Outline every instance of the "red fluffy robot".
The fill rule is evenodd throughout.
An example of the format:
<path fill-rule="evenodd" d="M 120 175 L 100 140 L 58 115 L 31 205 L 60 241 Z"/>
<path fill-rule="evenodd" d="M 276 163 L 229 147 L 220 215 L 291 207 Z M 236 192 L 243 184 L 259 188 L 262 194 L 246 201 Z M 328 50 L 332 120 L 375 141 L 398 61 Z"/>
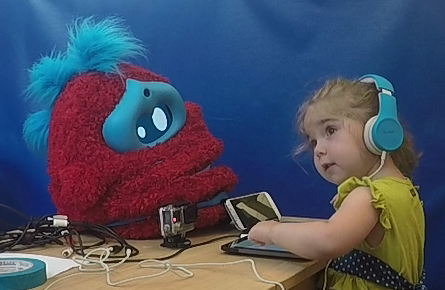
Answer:
<path fill-rule="evenodd" d="M 109 18 L 96 23 L 92 18 L 76 20 L 69 30 L 69 42 L 66 52 L 44 57 L 32 67 L 27 95 L 44 109 L 29 116 L 24 125 L 24 137 L 30 148 L 47 154 L 47 169 L 50 179 L 49 192 L 58 212 L 68 216 L 70 220 L 101 224 L 117 223 L 116 231 L 125 238 L 140 239 L 159 236 L 158 207 L 179 202 L 195 204 L 209 203 L 215 205 L 199 208 L 196 227 L 213 226 L 226 215 L 218 202 L 211 203 L 212 198 L 220 198 L 222 194 L 230 192 L 236 183 L 236 177 L 230 169 L 224 166 L 209 167 L 222 151 L 222 143 L 207 131 L 198 105 L 188 102 L 183 102 L 178 92 L 163 78 L 149 71 L 126 62 L 127 58 L 143 54 L 143 49 L 137 39 L 132 36 L 119 19 Z"/>

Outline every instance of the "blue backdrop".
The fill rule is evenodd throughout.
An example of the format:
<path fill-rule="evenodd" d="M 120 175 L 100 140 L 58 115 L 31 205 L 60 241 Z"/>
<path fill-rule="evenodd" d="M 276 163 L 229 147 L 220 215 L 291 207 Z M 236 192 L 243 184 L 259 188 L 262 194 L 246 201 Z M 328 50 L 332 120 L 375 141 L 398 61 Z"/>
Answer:
<path fill-rule="evenodd" d="M 146 58 L 137 59 L 134 63 L 167 77 L 186 100 L 196 102 L 202 107 L 206 123 L 213 134 L 223 140 L 225 146 L 223 155 L 218 161 L 231 167 L 239 177 L 239 183 L 235 189 L 237 195 L 259 190 L 268 190 L 284 215 L 327 217 L 333 212 L 328 202 L 336 190 L 317 175 L 308 157 L 301 157 L 294 163 L 290 153 L 299 140 L 293 133 L 292 123 L 297 106 L 305 96 L 331 77 L 340 76 L 351 78 L 367 73 L 377 73 L 388 77 L 394 84 L 403 121 L 414 135 L 416 148 L 423 153 L 413 180 L 421 186 L 427 221 L 426 259 L 427 281 L 433 289 L 439 289 L 439 279 L 445 268 L 440 232 L 445 231 L 445 183 L 441 177 L 445 165 L 444 134 L 439 133 L 445 123 L 443 85 L 445 78 L 445 2 L 441 0 L 382 0 L 368 1 L 272 0 L 173 1 L 169 0 L 133 1 L 103 0 L 29 1 L 1 0 L 0 9 L 0 202 L 14 207 L 30 215 L 41 215 L 55 211 L 46 189 L 48 181 L 45 160 L 29 152 L 21 137 L 22 123 L 33 108 L 23 101 L 23 91 L 28 84 L 27 71 L 37 59 L 55 49 L 64 51 L 67 39 L 66 27 L 74 18 L 95 15 L 98 20 L 113 14 L 124 18 L 136 37 L 140 38 L 150 51 Z M 0 227 L 6 222 L 19 223 L 18 219 L 0 208 Z"/>

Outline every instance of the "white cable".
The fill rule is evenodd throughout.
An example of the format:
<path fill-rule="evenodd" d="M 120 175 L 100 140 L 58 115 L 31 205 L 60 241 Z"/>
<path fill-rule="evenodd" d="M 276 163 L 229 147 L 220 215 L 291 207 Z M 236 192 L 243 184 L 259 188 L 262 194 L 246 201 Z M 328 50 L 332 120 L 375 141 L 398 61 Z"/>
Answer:
<path fill-rule="evenodd" d="M 328 278 L 327 275 L 329 266 L 332 261 L 332 260 L 333 259 L 329 260 L 324 269 L 323 280 L 323 285 L 322 290 L 327 290 L 327 282 Z"/>
<path fill-rule="evenodd" d="M 370 179 L 378 173 L 382 168 L 386 159 L 387 152 L 386 151 L 382 151 L 381 157 L 380 160 L 380 164 L 378 168 L 371 174 L 368 176 Z"/>
<path fill-rule="evenodd" d="M 109 267 L 105 262 L 111 255 L 111 248 L 99 248 L 90 251 L 83 257 L 74 257 L 73 261 L 79 264 L 79 269 L 80 273 L 75 273 L 58 279 L 53 282 L 43 290 L 47 290 L 57 283 L 68 278 L 79 275 L 86 274 L 100 274 L 104 272 L 106 274 L 107 282 L 110 286 L 114 286 L 110 279 L 110 275 L 109 273 L 111 269 L 123 264 L 126 260 L 130 258 L 131 254 L 131 249 L 126 249 L 126 256 L 118 263 Z M 96 252 L 101 252 L 99 257 L 97 260 L 89 257 Z M 86 266 L 98 266 L 98 265 L 102 267 L 98 268 L 97 267 L 90 269 L 84 267 Z"/>
<path fill-rule="evenodd" d="M 251 266 L 254 273 L 259 280 L 264 283 L 268 284 L 272 284 L 278 286 L 280 289 L 285 290 L 284 286 L 280 283 L 275 281 L 267 280 L 261 277 L 258 272 L 256 268 L 255 263 L 252 259 L 242 259 L 244 260 L 239 260 L 231 262 L 215 263 L 204 263 L 184 264 L 174 264 L 174 266 L 179 267 L 186 267 L 190 268 L 206 266 L 220 266 L 233 265 L 242 263 L 246 262 L 250 263 Z"/>
<path fill-rule="evenodd" d="M 166 274 L 170 271 L 182 278 L 190 278 L 194 276 L 193 272 L 192 272 L 185 267 L 190 268 L 208 266 L 219 266 L 232 265 L 246 262 L 250 263 L 253 271 L 256 276 L 261 282 L 278 286 L 281 290 L 285 290 L 284 286 L 281 283 L 264 279 L 260 276 L 252 259 L 245 259 L 232 262 L 218 263 L 206 263 L 184 264 L 173 264 L 168 261 L 150 260 L 145 260 L 137 264 L 141 268 L 164 269 L 161 271 L 154 274 L 135 277 L 115 282 L 111 282 L 110 274 L 111 270 L 122 264 L 131 256 L 131 249 L 126 250 L 126 257 L 116 264 L 109 267 L 105 262 L 110 256 L 111 253 L 110 248 L 98 248 L 89 252 L 83 257 L 74 257 L 73 260 L 80 265 L 79 268 L 80 273 L 75 273 L 58 279 L 46 287 L 44 290 L 47 290 L 55 284 L 61 281 L 74 276 L 85 274 L 96 274 L 105 273 L 106 277 L 106 283 L 110 286 L 116 286 L 133 281 L 156 277 Z M 98 259 L 94 259 L 90 258 L 91 255 L 100 251 L 100 255 Z"/>

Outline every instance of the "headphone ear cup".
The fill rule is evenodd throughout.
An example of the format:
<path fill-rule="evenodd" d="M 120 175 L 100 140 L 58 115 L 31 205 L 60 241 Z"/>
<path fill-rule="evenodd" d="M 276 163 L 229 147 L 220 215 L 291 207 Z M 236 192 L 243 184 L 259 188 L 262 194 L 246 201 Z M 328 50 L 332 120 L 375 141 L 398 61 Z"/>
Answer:
<path fill-rule="evenodd" d="M 364 129 L 364 142 L 368 150 L 372 153 L 376 155 L 381 155 L 382 151 L 378 149 L 374 142 L 372 134 L 372 129 L 376 121 L 377 117 L 378 116 L 372 116 L 366 123 Z"/>

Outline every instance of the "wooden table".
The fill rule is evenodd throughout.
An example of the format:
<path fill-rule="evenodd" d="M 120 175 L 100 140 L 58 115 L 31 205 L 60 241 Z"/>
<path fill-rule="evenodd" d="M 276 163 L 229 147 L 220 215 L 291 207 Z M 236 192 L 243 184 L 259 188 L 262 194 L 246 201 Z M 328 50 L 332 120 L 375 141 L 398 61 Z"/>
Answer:
<path fill-rule="evenodd" d="M 177 289 L 185 290 L 192 289 L 249 289 L 256 290 L 279 289 L 273 285 L 262 283 L 257 279 L 248 263 L 243 263 L 235 265 L 217 266 L 190 269 L 195 275 L 191 278 L 181 278 L 170 272 L 158 277 L 135 281 L 120 285 L 118 289 L 154 289 L 158 290 Z M 307 290 L 315 289 L 316 274 L 321 271 L 326 263 L 318 261 L 311 261 L 284 259 L 263 258 L 254 257 L 253 259 L 260 275 L 265 279 L 281 282 L 286 288 L 294 290 L 303 289 Z M 229 262 L 251 257 L 225 254 L 220 249 L 221 245 L 230 241 L 235 238 L 228 238 L 213 243 L 189 249 L 169 261 L 173 263 Z M 77 289 L 88 290 L 117 289 L 106 284 L 105 273 L 91 275 L 79 275 L 68 278 L 59 282 L 50 288 L 50 290 L 61 289 Z M 140 250 L 140 254 L 134 258 L 146 259 L 166 256 L 177 250 L 160 247 L 161 240 L 128 241 Z M 111 281 L 115 282 L 133 277 L 152 274 L 161 271 L 139 268 L 136 263 L 127 263 L 119 266 L 111 272 Z M 219 236 L 237 233 L 222 228 L 195 232 L 188 235 L 193 245 Z M 61 257 L 62 246 L 52 246 L 38 250 L 28 250 L 27 253 Z M 41 290 L 60 277 L 80 272 L 76 269 L 72 269 L 48 280 L 46 284 L 35 289 Z"/>

